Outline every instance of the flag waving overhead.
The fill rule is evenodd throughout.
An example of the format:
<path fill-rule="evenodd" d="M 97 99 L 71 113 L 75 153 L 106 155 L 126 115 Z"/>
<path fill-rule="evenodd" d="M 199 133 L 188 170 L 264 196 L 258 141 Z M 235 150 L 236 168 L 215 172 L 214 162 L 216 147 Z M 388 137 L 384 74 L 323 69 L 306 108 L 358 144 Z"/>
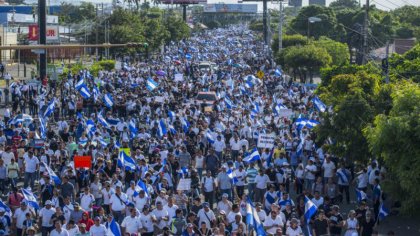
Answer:
<path fill-rule="evenodd" d="M 160 120 L 158 126 L 158 134 L 161 138 L 162 137 L 167 134 L 167 131 L 165 122 L 162 120 Z"/>
<path fill-rule="evenodd" d="M 113 98 L 112 98 L 111 94 L 107 93 L 109 94 L 106 94 L 103 98 L 104 104 L 109 108 L 111 108 L 114 104 Z"/>
<path fill-rule="evenodd" d="M 43 115 L 44 119 L 46 117 L 48 117 L 54 112 L 55 106 L 55 98 L 53 98 L 49 103 Z"/>
<path fill-rule="evenodd" d="M 24 199 L 28 204 L 30 206 L 34 208 L 35 209 L 39 209 L 39 206 L 37 202 L 36 197 L 29 189 L 26 189 L 22 188 L 21 190 L 24 197 Z"/>
<path fill-rule="evenodd" d="M 310 222 L 309 221 L 313 215 L 317 212 L 317 208 L 315 204 L 306 196 L 305 197 L 305 210 L 304 215 L 306 222 Z"/>
<path fill-rule="evenodd" d="M 121 167 L 125 167 L 125 170 L 129 170 L 134 171 L 136 168 L 136 164 L 134 160 L 123 151 L 120 151 L 119 153 L 118 162 L 118 166 Z"/>
<path fill-rule="evenodd" d="M 152 91 L 158 87 L 158 83 L 151 78 L 149 78 L 148 80 L 147 78 L 146 87 L 149 91 Z"/>
<path fill-rule="evenodd" d="M 314 104 L 318 111 L 319 110 L 321 112 L 325 112 L 326 110 L 326 106 L 318 97 L 314 97 L 312 100 Z"/>
<path fill-rule="evenodd" d="M 44 162 L 42 162 L 42 166 L 43 164 L 45 168 L 46 169 L 48 174 L 53 181 L 54 181 L 55 185 L 59 185 L 61 184 L 61 180 L 49 166 Z"/>
<path fill-rule="evenodd" d="M 81 94 L 84 99 L 89 99 L 91 96 L 90 92 L 87 86 L 86 85 L 82 85 L 84 86 L 80 87 L 79 92 Z"/>
<path fill-rule="evenodd" d="M 109 223 L 109 231 L 107 235 L 112 236 L 122 236 L 121 231 L 119 226 L 115 220 L 116 219 L 112 219 L 111 223 Z"/>
<path fill-rule="evenodd" d="M 134 196 L 134 197 L 138 195 L 141 190 L 143 190 L 145 193 L 145 197 L 149 197 L 147 186 L 140 178 L 138 182 L 137 181 L 137 186 L 135 188 L 135 192 L 133 196 Z"/>
<path fill-rule="evenodd" d="M 259 217 L 258 213 L 253 205 L 252 201 L 248 198 L 247 200 L 246 207 L 246 223 L 250 228 L 255 230 L 257 236 L 266 236 L 266 232 L 265 231 L 262 223 Z"/>
<path fill-rule="evenodd" d="M 251 154 L 250 154 L 242 160 L 245 162 L 250 163 L 260 160 L 261 158 L 257 148 L 254 148 Z"/>

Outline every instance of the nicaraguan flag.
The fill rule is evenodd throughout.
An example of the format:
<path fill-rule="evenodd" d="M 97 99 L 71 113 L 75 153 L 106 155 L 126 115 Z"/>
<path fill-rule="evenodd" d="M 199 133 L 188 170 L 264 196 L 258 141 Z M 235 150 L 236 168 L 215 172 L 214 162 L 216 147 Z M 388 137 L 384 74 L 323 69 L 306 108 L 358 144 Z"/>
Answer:
<path fill-rule="evenodd" d="M 317 212 L 317 208 L 315 204 L 306 196 L 305 197 L 305 210 L 304 215 L 306 222 L 309 222 L 312 216 Z"/>
<path fill-rule="evenodd" d="M 44 118 L 40 117 L 39 119 L 40 123 L 40 130 L 41 138 L 43 138 L 43 140 L 46 136 L 46 126 L 47 126 L 46 122 Z"/>
<path fill-rule="evenodd" d="M 225 96 L 224 100 L 225 104 L 228 109 L 232 109 L 234 106 L 233 102 L 226 96 Z"/>
<path fill-rule="evenodd" d="M 356 193 L 357 200 L 360 204 L 360 202 L 367 199 L 367 194 L 362 190 L 358 190 L 357 188 L 355 189 Z"/>
<path fill-rule="evenodd" d="M 216 141 L 215 140 L 211 132 L 209 131 L 206 132 L 206 137 L 209 143 L 212 144 Z"/>
<path fill-rule="evenodd" d="M 132 138 L 134 138 L 137 134 L 138 130 L 137 130 L 135 122 L 132 120 L 129 122 L 129 129 L 131 133 Z"/>
<path fill-rule="evenodd" d="M 234 184 L 235 184 L 239 181 L 238 180 L 235 173 L 232 169 L 228 168 L 230 169 L 225 173 L 227 173 L 229 178 L 230 178 L 233 183 Z"/>
<path fill-rule="evenodd" d="M 147 186 L 140 178 L 135 188 L 135 193 L 134 191 L 133 197 L 137 196 L 142 189 L 145 193 L 145 197 L 149 197 Z"/>
<path fill-rule="evenodd" d="M 283 109 L 287 109 L 287 107 L 285 105 L 281 104 L 276 104 L 276 105 L 273 110 L 274 114 L 278 116 L 279 115 L 281 110 Z"/>
<path fill-rule="evenodd" d="M 111 95 L 112 94 L 107 93 L 109 94 L 106 94 L 103 98 L 104 103 L 108 108 L 112 108 L 112 107 L 114 103 L 113 99 Z"/>
<path fill-rule="evenodd" d="M 243 159 L 244 162 L 250 163 L 260 160 L 261 158 L 257 148 L 254 148 L 252 152 L 248 156 Z"/>
<path fill-rule="evenodd" d="M 125 170 L 129 170 L 134 171 L 136 168 L 136 164 L 133 159 L 129 156 L 123 151 L 120 151 L 119 153 L 118 162 L 118 166 L 121 167 L 125 167 Z"/>
<path fill-rule="evenodd" d="M 171 111 L 168 111 L 168 115 L 171 120 L 171 121 L 175 120 L 176 116 L 175 112 Z"/>
<path fill-rule="evenodd" d="M 169 125 L 169 129 L 170 131 L 173 135 L 177 133 L 177 132 L 173 125 Z"/>
<path fill-rule="evenodd" d="M 108 145 L 108 143 L 102 138 L 99 139 L 100 144 L 104 147 L 107 147 Z"/>
<path fill-rule="evenodd" d="M 247 200 L 246 207 L 246 224 L 248 225 L 256 231 L 256 235 L 261 236 L 266 236 L 266 232 L 265 231 L 262 223 L 259 218 L 258 213 L 253 205 L 253 204 L 249 197 Z"/>
<path fill-rule="evenodd" d="M 80 87 L 79 92 L 82 96 L 84 99 L 89 99 L 91 96 L 89 89 L 84 85 L 85 86 Z"/>
<path fill-rule="evenodd" d="M 310 128 L 311 129 L 320 124 L 320 122 L 315 120 L 307 120 L 306 123 L 306 127 Z"/>
<path fill-rule="evenodd" d="M 95 86 L 94 86 L 92 91 L 95 103 L 97 101 L 100 95 L 100 93 L 99 89 Z"/>
<path fill-rule="evenodd" d="M 274 73 L 276 76 L 280 77 L 282 75 L 282 71 L 280 69 L 276 69 Z"/>
<path fill-rule="evenodd" d="M 325 112 L 327 107 L 326 106 L 318 97 L 314 97 L 312 100 L 314 104 L 318 111 L 323 112 Z"/>
<path fill-rule="evenodd" d="M 382 202 L 379 209 L 379 212 L 378 217 L 381 221 L 382 220 L 387 216 L 389 215 L 389 210 L 386 208 L 385 207 Z"/>
<path fill-rule="evenodd" d="M 98 112 L 97 118 L 98 122 L 103 126 L 108 129 L 110 128 L 110 125 L 104 117 L 103 118 L 101 111 L 99 114 Z"/>
<path fill-rule="evenodd" d="M 148 78 L 146 84 L 146 88 L 150 91 L 152 91 L 158 87 L 158 83 L 151 78 Z"/>
<path fill-rule="evenodd" d="M 161 138 L 162 137 L 167 134 L 167 131 L 165 122 L 161 119 L 159 122 L 158 127 L 158 134 Z"/>
<path fill-rule="evenodd" d="M 183 117 L 182 119 L 181 117 L 181 122 L 183 129 L 184 133 L 187 133 L 190 126 L 190 124 L 187 119 Z"/>
<path fill-rule="evenodd" d="M 0 207 L 5 209 L 6 215 L 11 216 L 12 213 L 10 207 L 5 204 L 0 200 Z"/>
<path fill-rule="evenodd" d="M 93 136 L 96 130 L 96 126 L 94 122 L 92 122 L 94 121 L 90 119 L 86 121 L 86 131 L 89 137 Z"/>
<path fill-rule="evenodd" d="M 55 106 L 55 98 L 53 98 L 49 103 L 43 115 L 43 118 L 48 117 L 54 112 Z"/>
<path fill-rule="evenodd" d="M 106 121 L 107 121 L 109 125 L 114 126 L 116 126 L 120 121 L 120 119 L 108 117 L 107 119 L 106 117 Z"/>
<path fill-rule="evenodd" d="M 185 56 L 185 57 L 187 60 L 191 60 L 192 58 L 191 54 L 187 53 Z"/>
<path fill-rule="evenodd" d="M 85 86 L 84 81 L 84 80 L 82 77 L 75 85 L 75 89 L 78 90 L 83 86 Z"/>
<path fill-rule="evenodd" d="M 61 184 L 61 180 L 55 173 L 45 162 L 41 162 L 44 166 L 47 171 L 47 172 L 52 180 L 54 181 L 55 185 L 59 185 Z"/>
<path fill-rule="evenodd" d="M 27 202 L 29 206 L 33 207 L 35 209 L 39 209 L 39 206 L 37 202 L 36 197 L 30 190 L 22 188 L 21 190 L 25 201 Z"/>
<path fill-rule="evenodd" d="M 122 236 L 121 231 L 119 226 L 115 220 L 116 219 L 112 219 L 111 223 L 109 223 L 109 231 L 111 231 L 112 235 L 115 236 Z"/>
<path fill-rule="evenodd" d="M 246 81 L 245 83 L 245 87 L 248 89 L 250 89 L 255 85 L 251 82 L 253 81 L 248 80 L 250 81 Z"/>

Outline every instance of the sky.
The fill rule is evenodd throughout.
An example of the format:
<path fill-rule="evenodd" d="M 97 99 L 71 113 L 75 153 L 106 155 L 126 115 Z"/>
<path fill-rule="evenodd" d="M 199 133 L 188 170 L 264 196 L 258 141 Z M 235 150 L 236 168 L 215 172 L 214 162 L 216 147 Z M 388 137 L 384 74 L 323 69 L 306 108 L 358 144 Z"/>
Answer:
<path fill-rule="evenodd" d="M 374 4 L 380 9 L 389 11 L 389 10 L 397 8 L 405 5 L 409 5 L 420 6 L 420 0 L 370 0 L 370 4 Z M 84 1 L 88 2 L 97 3 L 112 3 L 112 0 L 48 0 L 49 5 L 60 5 L 61 2 L 65 2 L 72 3 Z M 208 3 L 237 3 L 237 0 L 229 0 L 225 1 L 215 0 L 207 0 Z M 269 8 L 278 8 L 278 1 L 269 1 Z M 258 7 L 258 11 L 262 13 L 262 3 L 260 2 Z M 308 0 L 302 0 L 304 6 L 308 5 Z M 37 2 L 37 0 L 27 0 L 28 3 Z M 327 5 L 335 0 L 326 0 Z M 254 2 L 247 2 L 243 4 L 249 4 Z M 364 2 L 367 0 L 358 0 Z M 142 2 L 145 0 L 141 0 Z M 288 0 L 283 0 L 286 1 Z"/>

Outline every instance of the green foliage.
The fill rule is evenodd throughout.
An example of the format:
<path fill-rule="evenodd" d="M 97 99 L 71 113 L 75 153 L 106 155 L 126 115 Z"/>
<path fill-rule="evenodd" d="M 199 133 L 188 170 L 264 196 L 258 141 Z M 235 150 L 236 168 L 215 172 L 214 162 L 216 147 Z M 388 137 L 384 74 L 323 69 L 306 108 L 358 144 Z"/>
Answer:
<path fill-rule="evenodd" d="M 115 68 L 115 64 L 116 64 L 115 60 L 101 60 L 103 61 L 99 61 L 95 63 L 94 64 L 94 65 L 97 64 L 105 70 L 110 71 L 114 69 Z"/>
<path fill-rule="evenodd" d="M 91 3 L 86 2 L 82 2 L 80 6 L 73 5 L 70 3 L 61 2 L 61 9 L 59 15 L 59 19 L 60 23 L 79 23 L 83 21 L 84 20 L 91 20 L 96 18 L 96 11 L 95 6 Z"/>
<path fill-rule="evenodd" d="M 292 46 L 303 46 L 307 44 L 308 42 L 307 37 L 299 34 L 294 34 L 292 35 L 283 35 L 282 44 L 283 48 L 286 48 Z M 272 50 L 275 52 L 279 51 L 278 50 L 278 35 L 276 34 L 273 38 Z"/>
<path fill-rule="evenodd" d="M 420 83 L 420 44 L 416 44 L 412 49 L 408 51 L 403 55 L 394 54 L 389 58 L 390 75 L 391 79 L 398 80 L 407 79 L 409 78 L 415 82 Z"/>
<path fill-rule="evenodd" d="M 420 164 L 419 160 L 420 154 L 420 106 L 418 101 L 420 100 L 420 86 L 412 82 L 400 82 L 392 92 L 393 106 L 388 116 L 381 114 L 374 119 L 373 126 L 367 127 L 364 131 L 371 151 L 383 160 L 389 175 L 384 185 L 385 189 L 392 196 L 402 202 L 402 209 L 404 213 L 415 215 L 420 209 L 420 188 L 417 187 L 420 180 Z"/>
<path fill-rule="evenodd" d="M 303 46 L 295 46 L 289 47 L 284 50 L 284 61 L 285 65 L 288 69 L 292 69 L 300 75 L 302 81 L 306 81 L 307 72 L 309 75 L 310 79 L 312 79 L 315 72 L 319 71 L 320 68 L 325 66 L 330 65 L 332 60 L 330 55 L 328 53 L 324 48 L 317 47 L 313 45 L 307 45 Z"/>
<path fill-rule="evenodd" d="M 322 37 L 318 40 L 313 42 L 315 46 L 320 47 L 326 49 L 326 50 L 332 58 L 332 65 L 344 65 L 349 63 L 350 57 L 350 56 L 347 45 L 330 39 L 325 37 Z"/>
<path fill-rule="evenodd" d="M 309 26 L 310 37 L 317 39 L 321 36 L 326 36 L 333 39 L 339 39 L 345 32 L 339 27 L 335 13 L 333 8 L 329 8 L 317 5 L 310 5 L 301 9 L 296 17 L 291 22 L 290 28 L 299 33 L 303 35 L 307 35 Z M 318 17 L 323 21 L 308 24 L 308 17 Z"/>
<path fill-rule="evenodd" d="M 335 1 L 330 3 L 329 7 L 335 8 L 338 9 L 343 8 L 347 8 L 354 9 L 359 7 L 359 3 L 355 0 L 337 0 Z"/>
<path fill-rule="evenodd" d="M 168 16 L 165 21 L 165 25 L 170 35 L 166 40 L 166 42 L 173 41 L 178 41 L 182 39 L 187 38 L 190 34 L 190 29 L 180 16 L 175 14 L 173 11 L 168 11 Z"/>

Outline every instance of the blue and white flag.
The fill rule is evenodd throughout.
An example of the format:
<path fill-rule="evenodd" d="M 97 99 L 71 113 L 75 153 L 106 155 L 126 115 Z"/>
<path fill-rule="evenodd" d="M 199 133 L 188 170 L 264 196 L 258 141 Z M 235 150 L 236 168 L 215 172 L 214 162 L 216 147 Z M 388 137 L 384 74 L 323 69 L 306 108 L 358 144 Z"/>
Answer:
<path fill-rule="evenodd" d="M 246 207 L 246 224 L 255 230 L 257 236 L 266 236 L 266 232 L 265 231 L 262 223 L 259 218 L 258 213 L 253 205 L 252 201 L 248 198 L 247 200 Z"/>
<path fill-rule="evenodd" d="M 212 144 L 216 141 L 215 140 L 211 132 L 210 131 L 209 129 L 206 133 L 206 137 L 209 143 Z"/>
<path fill-rule="evenodd" d="M 389 215 L 389 209 L 386 208 L 383 204 L 382 202 L 379 209 L 378 218 L 378 219 L 383 220 L 385 217 Z"/>
<path fill-rule="evenodd" d="M 0 200 L 0 207 L 4 209 L 5 209 L 6 215 L 8 215 L 10 217 L 12 214 L 11 210 L 9 206 L 5 204 Z"/>
<path fill-rule="evenodd" d="M 257 148 L 254 148 L 252 152 L 248 156 L 243 159 L 244 162 L 251 163 L 257 161 L 261 159 L 261 157 L 259 153 Z"/>
<path fill-rule="evenodd" d="M 134 160 L 123 151 L 120 151 L 119 153 L 118 162 L 118 166 L 121 167 L 125 167 L 125 170 L 129 170 L 134 171 L 136 168 L 136 164 Z"/>
<path fill-rule="evenodd" d="M 314 97 L 312 100 L 312 101 L 317 109 L 317 110 L 321 112 L 325 112 L 327 107 L 326 106 L 318 97 Z"/>
<path fill-rule="evenodd" d="M 173 125 L 169 125 L 169 129 L 170 131 L 173 135 L 177 134 L 177 132 Z"/>
<path fill-rule="evenodd" d="M 49 117 L 52 113 L 53 114 L 55 107 L 55 98 L 53 98 L 49 103 L 43 115 L 43 118 Z"/>
<path fill-rule="evenodd" d="M 357 188 L 355 189 L 356 193 L 357 200 L 360 204 L 360 202 L 367 199 L 367 194 L 362 190 L 358 190 Z"/>
<path fill-rule="evenodd" d="M 128 126 L 131 133 L 131 138 L 133 138 L 137 135 L 138 131 L 138 128 L 137 130 L 136 125 L 134 121 L 132 120 L 130 121 Z"/>
<path fill-rule="evenodd" d="M 99 112 L 97 116 L 97 119 L 100 124 L 107 129 L 111 128 L 110 127 L 110 125 L 104 117 L 103 118 L 102 112 Z"/>
<path fill-rule="evenodd" d="M 92 137 L 96 131 L 96 126 L 93 120 L 90 119 L 86 121 L 86 132 L 90 138 L 91 137 Z"/>
<path fill-rule="evenodd" d="M 158 127 L 158 133 L 159 137 L 162 137 L 167 134 L 167 130 L 165 122 L 161 119 L 159 122 Z"/>
<path fill-rule="evenodd" d="M 150 91 L 152 91 L 158 87 L 158 83 L 151 78 L 148 78 L 146 84 L 146 88 Z"/>
<path fill-rule="evenodd" d="M 109 125 L 114 126 L 116 126 L 120 121 L 121 120 L 117 118 L 113 118 L 109 117 L 105 119 L 107 120 L 105 121 L 107 121 Z"/>
<path fill-rule="evenodd" d="M 250 81 L 246 81 L 245 84 L 245 88 L 249 89 L 253 88 L 254 84 L 253 85 L 252 81 L 248 80 Z"/>
<path fill-rule="evenodd" d="M 94 86 L 92 91 L 95 103 L 99 98 L 100 94 L 99 88 L 98 90 L 97 86 Z"/>
<path fill-rule="evenodd" d="M 289 109 L 284 105 L 279 103 L 280 104 L 276 104 L 276 105 L 273 110 L 273 111 L 276 116 L 280 115 L 281 110 L 285 109 Z"/>
<path fill-rule="evenodd" d="M 172 122 L 173 121 L 174 121 L 176 117 L 176 116 L 175 112 L 171 111 L 168 111 L 168 115 Z"/>
<path fill-rule="evenodd" d="M 282 71 L 280 69 L 276 69 L 274 73 L 276 75 L 274 76 L 280 77 L 282 75 Z"/>
<path fill-rule="evenodd" d="M 309 222 L 311 218 L 317 211 L 317 207 L 306 195 L 305 197 L 305 208 L 304 217 L 307 223 L 308 222 Z"/>
<path fill-rule="evenodd" d="M 112 219 L 111 223 L 109 223 L 109 231 L 107 235 L 114 236 L 122 236 L 121 231 L 119 226 L 115 220 L 116 219 Z"/>
<path fill-rule="evenodd" d="M 300 142 L 297 147 L 297 153 L 296 151 L 297 157 L 300 157 L 302 155 L 303 151 L 304 141 L 305 141 L 303 137 L 302 136 Z"/>
<path fill-rule="evenodd" d="M 145 193 L 145 197 L 149 197 L 147 186 L 140 178 L 135 188 L 135 193 L 134 191 L 133 197 L 137 196 L 142 189 Z"/>
<path fill-rule="evenodd" d="M 89 99 L 91 96 L 89 89 L 88 90 L 87 86 L 83 85 L 85 86 L 80 87 L 79 92 L 84 99 Z"/>
<path fill-rule="evenodd" d="M 36 197 L 30 190 L 22 188 L 21 190 L 25 201 L 27 202 L 27 204 L 35 209 L 39 209 L 39 205 L 38 205 Z"/>
<path fill-rule="evenodd" d="M 75 85 L 75 89 L 78 90 L 83 86 L 85 86 L 84 81 L 84 80 L 82 77 Z"/>
<path fill-rule="evenodd" d="M 233 184 L 235 184 L 239 181 L 238 180 L 234 171 L 234 169 L 233 171 L 230 167 L 227 172 L 226 172 L 228 176 L 231 180 Z"/>
<path fill-rule="evenodd" d="M 47 129 L 46 128 L 47 125 L 45 119 L 42 117 L 39 118 L 40 126 L 40 131 L 41 137 L 43 140 L 46 136 Z"/>
<path fill-rule="evenodd" d="M 180 119 L 184 133 L 187 133 L 189 129 L 190 125 L 190 124 L 186 118 L 183 117 Z"/>
<path fill-rule="evenodd" d="M 111 94 L 107 93 L 109 94 L 105 94 L 103 98 L 104 103 L 108 108 L 112 108 L 112 107 L 114 104 L 113 98 L 112 98 Z"/>
<path fill-rule="evenodd" d="M 228 109 L 232 109 L 234 106 L 233 102 L 226 96 L 225 96 L 224 100 L 225 104 Z"/>
<path fill-rule="evenodd" d="M 185 57 L 187 60 L 191 60 L 192 58 L 191 54 L 187 53 L 185 56 Z"/>
<path fill-rule="evenodd" d="M 44 166 L 47 171 L 48 174 L 53 181 L 54 181 L 55 185 L 59 185 L 61 184 L 61 180 L 55 173 L 45 162 L 41 162 Z"/>
<path fill-rule="evenodd" d="M 108 145 L 108 144 L 102 137 L 98 140 L 99 142 L 103 147 L 107 147 Z"/>

